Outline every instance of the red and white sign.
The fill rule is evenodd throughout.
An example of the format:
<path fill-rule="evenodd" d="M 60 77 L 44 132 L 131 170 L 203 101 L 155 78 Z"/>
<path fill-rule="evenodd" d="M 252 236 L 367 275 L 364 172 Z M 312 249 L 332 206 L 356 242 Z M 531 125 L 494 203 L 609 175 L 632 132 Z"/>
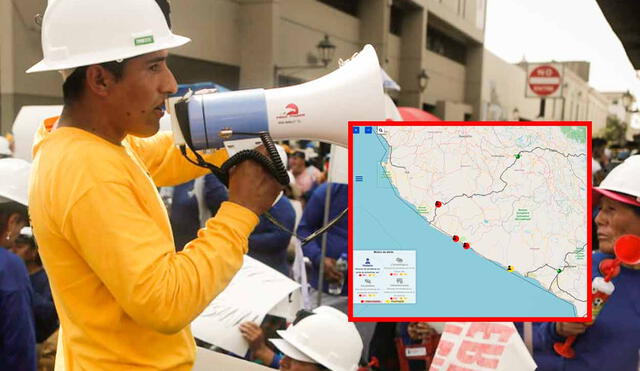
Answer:
<path fill-rule="evenodd" d="M 527 371 L 534 371 L 537 366 L 525 346 L 512 322 L 448 322 L 445 326 L 433 360 L 430 367 L 430 371 L 510 371 L 514 370 Z"/>
<path fill-rule="evenodd" d="M 562 78 L 562 66 L 555 64 L 528 64 L 527 91 L 526 97 L 532 97 L 553 98 L 561 96 Z"/>

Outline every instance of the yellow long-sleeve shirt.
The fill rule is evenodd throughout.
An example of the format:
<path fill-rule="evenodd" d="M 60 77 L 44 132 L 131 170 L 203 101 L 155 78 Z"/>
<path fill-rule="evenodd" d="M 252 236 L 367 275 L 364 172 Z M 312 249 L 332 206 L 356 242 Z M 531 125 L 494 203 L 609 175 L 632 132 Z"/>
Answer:
<path fill-rule="evenodd" d="M 177 184 L 202 175 L 207 171 L 188 163 L 174 146 L 170 134 L 162 133 L 147 139 L 127 137 L 122 145 L 115 145 L 81 129 L 63 127 L 45 135 L 35 146 L 29 200 L 31 220 L 61 322 L 64 363 L 66 370 L 172 369 L 179 370 L 191 369 L 196 354 L 189 324 L 228 283 L 241 265 L 243 254 L 247 252 L 248 237 L 258 222 L 257 216 L 247 208 L 228 202 L 224 203 L 215 217 L 210 219 L 183 251 L 176 253 L 167 213 L 154 187 Z M 218 152 L 208 157 L 209 161 L 220 164 L 227 154 Z"/>

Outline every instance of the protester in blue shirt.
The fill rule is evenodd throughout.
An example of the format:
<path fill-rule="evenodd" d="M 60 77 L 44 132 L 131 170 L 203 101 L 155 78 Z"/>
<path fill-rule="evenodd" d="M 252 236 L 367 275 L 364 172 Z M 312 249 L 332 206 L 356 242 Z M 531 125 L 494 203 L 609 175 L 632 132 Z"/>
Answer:
<path fill-rule="evenodd" d="M 287 248 L 292 235 L 276 226 L 263 215 L 261 215 L 259 223 L 249 237 L 249 246 L 248 255 L 277 270 L 285 275 L 289 275 L 289 265 L 287 259 Z M 215 215 L 221 204 L 228 199 L 228 190 L 218 179 L 214 174 L 205 175 L 204 186 L 204 196 L 207 207 L 211 210 L 211 213 Z M 268 212 L 278 221 L 289 230 L 293 230 L 295 223 L 295 212 L 291 203 L 286 196 L 283 195 Z"/>
<path fill-rule="evenodd" d="M 0 159 L 0 221 L 0 370 L 36 370 L 34 321 L 33 317 L 31 284 L 23 261 L 17 256 L 8 250 L 19 235 L 21 229 L 28 223 L 27 204 L 27 188 L 30 165 L 25 161 L 10 158 Z"/>
<path fill-rule="evenodd" d="M 11 250 L 24 261 L 28 272 L 33 292 L 33 307 L 35 326 L 36 342 L 41 343 L 51 336 L 59 328 L 59 322 L 52 295 L 48 277 L 44 269 L 38 253 L 36 242 L 32 235 L 31 228 L 27 227 L 22 230 L 20 235 L 15 241 Z"/>
<path fill-rule="evenodd" d="M 348 253 L 348 220 L 345 216 L 327 231 L 327 245 L 324 273 L 323 292 L 328 293 L 329 282 L 343 279 L 344 284 L 341 295 L 346 297 L 347 291 L 348 274 L 343 275 L 335 269 L 337 259 L 344 253 Z M 305 238 L 323 226 L 325 205 L 328 183 L 323 183 L 314 191 L 306 206 L 297 231 L 300 238 Z M 330 193 L 329 222 L 339 215 L 348 205 L 348 186 L 344 184 L 332 183 Z M 303 248 L 304 255 L 312 261 L 312 271 L 309 278 L 309 283 L 316 290 L 318 286 L 318 274 L 321 261 L 321 236 L 306 244 Z"/>
<path fill-rule="evenodd" d="M 198 202 L 194 189 L 195 181 L 193 180 L 174 187 L 172 191 L 172 197 L 169 209 L 170 222 L 173 234 L 176 251 L 180 251 L 184 248 L 186 244 L 193 240 L 197 236 L 197 232 L 201 225 Z"/>

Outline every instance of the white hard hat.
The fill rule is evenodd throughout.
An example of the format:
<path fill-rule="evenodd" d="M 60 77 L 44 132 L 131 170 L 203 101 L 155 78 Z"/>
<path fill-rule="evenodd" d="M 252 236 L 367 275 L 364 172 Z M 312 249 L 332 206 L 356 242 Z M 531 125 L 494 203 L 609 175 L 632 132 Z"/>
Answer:
<path fill-rule="evenodd" d="M 308 316 L 283 331 L 277 331 L 282 339 L 269 339 L 281 352 L 292 358 L 306 362 L 317 363 L 334 371 L 352 371 L 357 369 L 363 347 L 363 342 L 354 324 L 349 322 L 345 314 L 332 307 L 323 306 L 313 310 L 314 314 Z"/>
<path fill-rule="evenodd" d="M 0 183 L 0 203 L 10 202 L 13 201 L 27 206 L 28 202 L 28 186 L 31 167 L 31 164 L 25 160 L 13 158 L 6 158 L 4 159 L 0 159 L 0 179 L 3 179 Z"/>
<path fill-rule="evenodd" d="M 33 237 L 33 231 L 31 227 L 27 226 L 21 229 L 20 234 L 21 235 L 29 237 Z"/>
<path fill-rule="evenodd" d="M 275 144 L 275 146 L 283 164 L 285 168 L 285 170 L 288 166 L 288 156 L 285 150 L 281 145 L 277 144 Z M 287 171 L 289 178 L 289 184 L 295 184 L 295 179 L 291 171 L 287 170 Z"/>
<path fill-rule="evenodd" d="M 161 10 L 154 0 L 58 0 L 50 2 L 45 12 L 42 24 L 42 46 L 44 59 L 26 71 L 27 73 L 44 71 L 63 70 L 129 58 L 157 51 L 176 47 L 189 42 L 189 38 L 175 35 L 171 32 Z"/>
<path fill-rule="evenodd" d="M 12 152 L 10 148 L 10 143 L 8 139 L 3 136 L 0 136 L 0 155 L 8 156 L 12 156 Z"/>
<path fill-rule="evenodd" d="M 288 162 L 288 156 L 285 150 L 281 145 L 277 144 L 275 144 L 275 146 L 283 164 L 285 167 L 286 169 Z"/>
<path fill-rule="evenodd" d="M 640 206 L 640 155 L 635 155 L 629 157 L 622 163 L 614 168 L 606 177 L 599 186 L 593 189 L 593 198 L 594 204 L 597 204 L 601 196 L 605 196 L 614 200 L 635 206 Z"/>

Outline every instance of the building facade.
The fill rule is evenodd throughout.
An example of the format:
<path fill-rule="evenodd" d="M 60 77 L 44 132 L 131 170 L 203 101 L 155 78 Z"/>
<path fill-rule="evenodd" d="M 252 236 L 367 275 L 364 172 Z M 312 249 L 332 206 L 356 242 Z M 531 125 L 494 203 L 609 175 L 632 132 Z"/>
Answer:
<path fill-rule="evenodd" d="M 486 5 L 484 0 L 265 0 L 191 0 L 172 3 L 172 20 L 174 32 L 190 37 L 193 42 L 171 51 L 169 63 L 179 83 L 211 81 L 236 89 L 263 87 L 267 88 L 308 81 L 322 76 L 337 68 L 339 59 L 347 59 L 368 43 L 376 48 L 381 66 L 402 86 L 402 90 L 393 97 L 399 105 L 419 107 L 434 112 L 444 119 L 455 120 L 478 118 Z M 7 132 L 21 105 L 61 104 L 61 77 L 55 72 L 28 75 L 23 72 L 42 57 L 40 43 L 40 28 L 34 21 L 34 15 L 44 13 L 47 0 L 8 0 L 0 2 L 0 111 L 2 133 Z M 280 68 L 317 64 L 316 46 L 325 34 L 336 47 L 334 58 L 326 68 L 308 69 Z M 429 80 L 419 77 L 424 70 Z"/>
<path fill-rule="evenodd" d="M 336 69 L 339 59 L 348 59 L 366 44 L 374 45 L 381 65 L 403 90 L 389 93 L 398 105 L 422 108 L 446 120 L 538 120 L 540 99 L 524 97 L 526 74 L 522 67 L 507 63 L 484 49 L 486 0 L 191 0 L 174 1 L 171 15 L 174 32 L 192 38 L 192 43 L 172 50 L 168 62 L 179 83 L 210 81 L 235 89 L 283 86 L 316 79 Z M 40 28 L 33 20 L 34 15 L 45 11 L 47 0 L 6 0 L 0 3 L 0 133 L 6 133 L 22 105 L 61 104 L 61 77 L 55 72 L 25 75 L 26 69 L 41 59 Z M 595 129 L 606 124 L 607 100 L 588 86 L 588 63 L 568 62 L 562 99 L 547 100 L 544 120 L 593 120 Z M 318 61 L 316 46 L 326 34 L 336 47 L 333 60 L 325 68 Z M 289 68 L 316 64 L 319 68 Z"/>
<path fill-rule="evenodd" d="M 628 92 L 604 92 L 603 95 L 606 98 L 608 106 L 608 115 L 617 118 L 619 122 L 626 124 L 627 128 L 626 135 L 626 139 L 630 141 L 634 140 L 634 136 L 640 135 L 640 115 L 634 105 L 635 103 L 635 97 Z M 627 96 L 629 101 L 625 103 L 625 96 Z"/>

